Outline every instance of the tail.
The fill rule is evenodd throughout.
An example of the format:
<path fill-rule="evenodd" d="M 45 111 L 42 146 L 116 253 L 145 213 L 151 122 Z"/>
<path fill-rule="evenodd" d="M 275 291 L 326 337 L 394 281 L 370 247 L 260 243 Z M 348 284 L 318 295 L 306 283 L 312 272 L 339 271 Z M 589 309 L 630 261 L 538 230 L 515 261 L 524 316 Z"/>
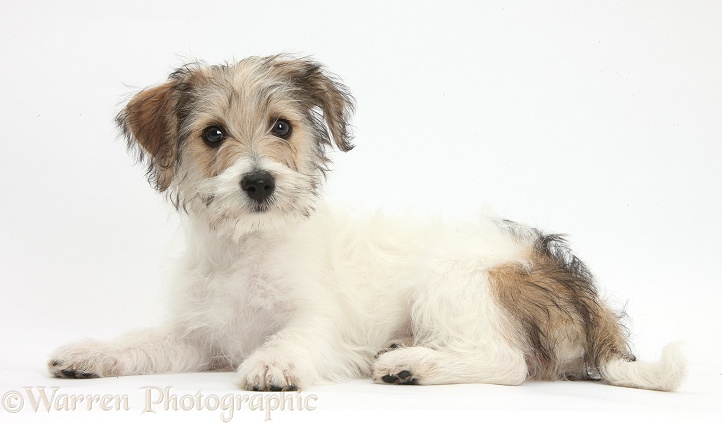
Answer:
<path fill-rule="evenodd" d="M 603 379 L 612 385 L 661 391 L 673 391 L 679 388 L 685 376 L 685 362 L 681 352 L 679 342 L 665 346 L 661 359 L 656 362 L 630 361 L 619 357 L 612 358 L 598 369 Z"/>

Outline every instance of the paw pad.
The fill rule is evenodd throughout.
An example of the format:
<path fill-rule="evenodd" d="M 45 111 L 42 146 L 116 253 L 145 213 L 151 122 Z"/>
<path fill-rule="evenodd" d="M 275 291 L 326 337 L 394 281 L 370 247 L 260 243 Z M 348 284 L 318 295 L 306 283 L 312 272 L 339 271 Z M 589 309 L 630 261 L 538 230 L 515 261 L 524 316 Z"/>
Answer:
<path fill-rule="evenodd" d="M 75 379 L 84 379 L 95 378 L 99 377 L 95 374 L 90 372 L 85 372 L 77 370 L 69 369 L 63 369 L 59 372 L 63 375 L 60 377 Z"/>
<path fill-rule="evenodd" d="M 73 365 L 63 361 L 55 359 L 48 362 L 48 367 L 51 374 L 57 378 L 80 379 L 98 378 L 99 376 L 95 373 L 80 369 L 75 368 Z"/>
<path fill-rule="evenodd" d="M 381 377 L 382 381 L 389 384 L 406 385 L 414 385 L 418 384 L 418 381 L 409 370 L 403 370 L 395 374 L 385 375 Z"/>
<path fill-rule="evenodd" d="M 274 385 L 270 385 L 268 388 L 269 391 L 278 392 L 290 392 L 297 391 L 298 387 L 295 385 L 291 385 L 285 386 L 283 387 Z M 263 391 L 263 389 L 257 387 L 253 387 L 254 391 Z"/>

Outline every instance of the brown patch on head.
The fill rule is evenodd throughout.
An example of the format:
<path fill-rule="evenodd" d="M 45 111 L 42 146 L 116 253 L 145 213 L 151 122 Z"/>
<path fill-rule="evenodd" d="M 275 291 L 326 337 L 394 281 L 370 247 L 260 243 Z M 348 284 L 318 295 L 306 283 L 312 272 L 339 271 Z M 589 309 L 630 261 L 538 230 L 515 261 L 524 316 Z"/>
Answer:
<path fill-rule="evenodd" d="M 172 184 L 179 155 L 179 131 L 181 123 L 188 113 L 189 98 L 193 84 L 198 84 L 199 74 L 197 65 L 188 65 L 173 72 L 166 83 L 143 90 L 134 96 L 116 118 L 116 122 L 127 140 L 129 149 L 136 151 L 139 160 L 147 162 L 148 167 L 147 174 L 150 182 L 158 191 L 165 191 Z"/>
<path fill-rule="evenodd" d="M 303 104 L 279 97 L 284 93 L 275 92 L 271 95 L 264 90 L 264 83 L 248 84 L 240 90 L 226 82 L 230 77 L 213 79 L 211 84 L 195 89 L 194 110 L 181 125 L 183 135 L 181 160 L 194 169 L 201 178 L 213 178 L 243 158 L 255 163 L 263 159 L 269 160 L 282 165 L 295 172 L 314 174 L 324 167 L 326 159 L 317 140 L 318 135 L 311 131 Z M 212 126 L 221 129 L 224 134 L 223 142 L 216 146 L 209 146 L 202 138 L 204 130 Z M 270 130 L 279 119 L 289 121 L 292 131 L 287 138 L 276 137 Z M 223 101 L 217 99 L 225 97 Z"/>
<path fill-rule="evenodd" d="M 135 96 L 118 116 L 117 121 L 128 140 L 129 147 L 134 148 L 139 145 L 138 153 L 141 160 L 146 158 L 145 154 L 149 155 L 148 173 L 150 182 L 160 191 L 167 189 L 173 177 L 173 168 L 177 151 L 177 147 L 175 142 L 177 126 L 177 118 L 174 112 L 177 104 L 178 98 L 174 89 L 175 81 L 170 81 L 162 85 L 142 91 Z"/>
<path fill-rule="evenodd" d="M 188 150 L 181 155 L 196 164 L 204 177 L 214 177 L 243 157 L 266 158 L 283 165 L 294 171 L 307 173 L 324 172 L 327 159 L 324 153 L 324 146 L 331 145 L 331 135 L 338 148 L 345 151 L 351 149 L 348 118 L 354 106 L 345 86 L 323 71 L 321 65 L 307 60 L 294 59 L 283 56 L 265 58 L 249 58 L 233 65 L 208 67 L 195 71 L 204 75 L 202 82 L 195 84 L 188 102 L 179 109 L 186 113 L 179 119 L 182 148 Z M 203 129 L 215 124 L 224 130 L 226 138 L 220 147 L 211 150 L 201 141 Z M 282 140 L 270 134 L 271 127 L 278 119 L 290 122 L 293 130 L 291 136 Z"/>
<path fill-rule="evenodd" d="M 489 271 L 492 294 L 514 320 L 527 348 L 526 355 L 530 378 L 534 379 L 587 378 L 612 357 L 630 356 L 623 330 L 618 317 L 599 300 L 591 275 L 580 261 L 570 253 L 561 237 L 540 235 L 529 254 L 530 265 L 507 264 L 496 267 Z"/>
<path fill-rule="evenodd" d="M 273 57 L 274 70 L 280 74 L 282 78 L 286 79 L 294 86 L 310 111 L 315 107 L 320 109 L 337 147 L 344 152 L 354 148 L 350 142 L 351 136 L 348 126 L 349 117 L 354 108 L 352 98 L 347 88 L 332 75 L 324 71 L 322 65 L 309 60 L 287 59 L 280 57 Z"/>

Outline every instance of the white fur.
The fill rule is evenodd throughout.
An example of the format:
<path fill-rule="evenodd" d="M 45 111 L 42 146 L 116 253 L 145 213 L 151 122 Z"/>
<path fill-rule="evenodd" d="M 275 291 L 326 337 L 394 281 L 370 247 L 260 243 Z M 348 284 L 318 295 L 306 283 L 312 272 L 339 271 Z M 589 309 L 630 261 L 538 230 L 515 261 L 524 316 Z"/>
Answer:
<path fill-rule="evenodd" d="M 278 386 L 284 383 L 269 375 L 275 370 L 294 369 L 294 386 L 370 375 L 375 354 L 393 339 L 415 335 L 416 341 L 444 352 L 454 351 L 459 359 L 459 373 L 450 374 L 454 381 L 517 384 L 524 380 L 527 371 L 523 359 L 497 330 L 504 319 L 490 298 L 484 270 L 497 264 L 523 260 L 524 247 L 499 229 L 492 219 L 483 218 L 474 226 L 467 224 L 445 225 L 440 222 L 414 222 L 407 217 L 388 218 L 380 214 L 362 219 L 321 206 L 311 218 L 282 229 L 247 234 L 219 236 L 205 221 L 190 219 L 188 249 L 179 276 L 172 321 L 164 334 L 154 330 L 110 345 L 100 344 L 108 350 L 85 352 L 100 343 L 62 348 L 52 357 L 66 359 L 63 368 L 86 361 L 80 358 L 104 353 L 89 371 L 103 377 L 117 372 L 103 365 L 113 363 L 121 375 L 199 370 L 215 365 L 238 368 L 240 385 L 249 389 L 268 380 Z M 402 354 L 402 349 L 380 356 L 377 373 L 390 368 L 387 361 Z M 428 383 L 439 383 L 449 379 L 442 375 L 428 378 Z"/>

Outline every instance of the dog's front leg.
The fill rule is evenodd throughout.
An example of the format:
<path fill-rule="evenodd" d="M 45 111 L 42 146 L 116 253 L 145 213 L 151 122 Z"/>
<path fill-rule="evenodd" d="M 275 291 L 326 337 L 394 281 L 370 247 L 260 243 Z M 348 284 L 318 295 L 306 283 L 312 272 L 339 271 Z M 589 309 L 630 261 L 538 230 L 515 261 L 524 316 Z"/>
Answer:
<path fill-rule="evenodd" d="M 325 377 L 323 375 L 334 374 L 334 367 L 343 363 L 343 357 L 339 332 L 333 321 L 318 318 L 304 319 L 297 317 L 285 328 L 275 334 L 247 358 L 242 363 L 237 370 L 237 384 L 244 389 L 258 391 L 294 391 Z"/>
<path fill-rule="evenodd" d="M 78 342 L 61 346 L 52 353 L 48 365 L 49 373 L 60 378 L 86 378 L 195 371 L 207 369 L 209 362 L 209 355 L 185 336 L 182 330 L 172 327 L 165 328 L 141 330 L 129 333 L 111 342 L 104 342 L 92 340 Z"/>

